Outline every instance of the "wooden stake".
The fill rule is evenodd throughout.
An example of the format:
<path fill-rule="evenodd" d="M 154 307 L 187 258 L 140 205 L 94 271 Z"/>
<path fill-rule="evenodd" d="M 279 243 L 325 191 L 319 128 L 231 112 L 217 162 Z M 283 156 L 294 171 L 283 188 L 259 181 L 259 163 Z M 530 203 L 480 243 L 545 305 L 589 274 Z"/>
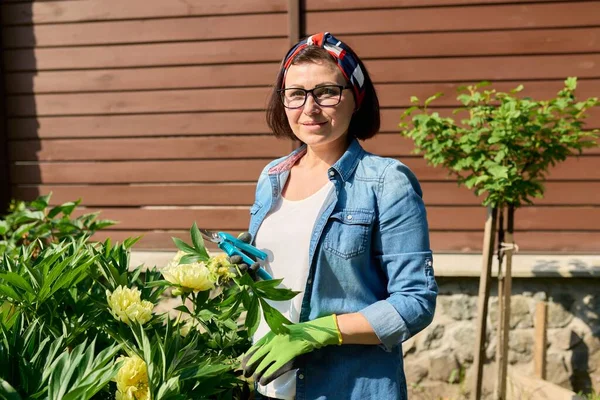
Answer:
<path fill-rule="evenodd" d="M 478 299 L 478 309 L 476 331 L 476 346 L 474 354 L 474 358 L 475 376 L 473 389 L 474 399 L 481 400 L 481 394 L 483 370 L 483 364 L 485 360 L 485 341 L 488 299 L 491 279 L 491 270 L 495 241 L 497 213 L 497 209 L 488 207 L 484 233 L 483 250 L 482 267 L 480 279 Z"/>
<path fill-rule="evenodd" d="M 503 246 L 506 259 L 506 266 L 503 279 L 503 285 L 502 304 L 498 304 L 502 309 L 502 326 L 498 338 L 498 344 L 501 345 L 501 353 L 498 362 L 497 400 L 506 400 L 507 373 L 508 359 L 508 345 L 510 326 L 510 314 L 512 283 L 512 255 L 515 249 L 513 236 L 514 228 L 514 206 L 509 206 L 506 220 L 507 225 L 504 244 L 500 243 Z"/>
<path fill-rule="evenodd" d="M 505 235 L 505 225 L 504 210 L 500 208 L 498 219 L 498 232 L 497 237 L 498 243 L 497 247 L 498 269 L 497 309 L 496 352 L 496 361 L 497 365 L 501 365 L 504 353 L 502 337 L 503 337 L 504 319 L 504 282 L 505 284 L 503 267 L 504 253 L 502 249 L 502 243 L 504 243 Z M 495 400 L 498 400 L 500 391 L 499 383 L 501 380 L 501 369 L 497 367 L 497 373 L 494 391 Z"/>
<path fill-rule="evenodd" d="M 535 317 L 534 356 L 534 376 L 545 381 L 546 373 L 546 358 L 547 336 L 547 302 L 538 302 L 536 305 Z"/>

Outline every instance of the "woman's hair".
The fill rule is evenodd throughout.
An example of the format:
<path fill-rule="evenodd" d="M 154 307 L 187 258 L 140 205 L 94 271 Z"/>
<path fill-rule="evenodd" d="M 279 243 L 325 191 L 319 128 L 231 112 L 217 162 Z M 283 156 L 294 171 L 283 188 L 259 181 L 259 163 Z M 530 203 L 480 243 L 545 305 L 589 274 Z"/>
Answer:
<path fill-rule="evenodd" d="M 379 131 L 380 125 L 380 119 L 379 104 L 375 89 L 368 73 L 363 63 L 354 52 L 354 56 L 363 72 L 365 93 L 360 107 L 354 112 L 349 125 L 348 132 L 348 138 L 357 138 L 363 140 L 371 138 Z M 280 95 L 278 90 L 283 88 L 285 73 L 283 66 L 285 62 L 284 59 L 269 98 L 266 115 L 267 123 L 270 128 L 276 137 L 297 139 L 290 127 Z M 318 46 L 307 46 L 298 53 L 292 61 L 291 65 L 295 65 L 307 63 L 316 63 L 320 61 L 331 63 L 332 66 L 337 69 L 337 63 L 333 56 L 326 50 Z"/>

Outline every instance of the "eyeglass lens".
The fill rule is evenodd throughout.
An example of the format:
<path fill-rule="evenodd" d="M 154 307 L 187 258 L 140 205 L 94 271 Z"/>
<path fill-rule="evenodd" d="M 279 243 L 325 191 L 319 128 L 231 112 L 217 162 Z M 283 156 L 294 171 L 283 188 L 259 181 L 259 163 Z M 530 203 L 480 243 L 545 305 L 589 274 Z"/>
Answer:
<path fill-rule="evenodd" d="M 282 99 L 286 107 L 291 108 L 297 108 L 302 107 L 305 103 L 309 92 L 312 92 L 314 98 L 317 104 L 324 106 L 333 106 L 338 105 L 341 99 L 342 87 L 338 86 L 320 86 L 310 90 L 298 88 L 293 88 L 282 90 Z"/>

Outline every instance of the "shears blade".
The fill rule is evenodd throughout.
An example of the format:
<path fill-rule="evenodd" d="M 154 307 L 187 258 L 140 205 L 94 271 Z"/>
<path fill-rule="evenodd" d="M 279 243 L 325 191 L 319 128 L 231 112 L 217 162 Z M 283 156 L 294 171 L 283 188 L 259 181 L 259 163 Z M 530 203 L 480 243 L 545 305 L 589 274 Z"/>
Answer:
<path fill-rule="evenodd" d="M 199 230 L 201 234 L 205 239 L 215 243 L 220 243 L 224 240 L 219 236 L 218 232 L 213 231 L 204 229 L 199 229 Z"/>

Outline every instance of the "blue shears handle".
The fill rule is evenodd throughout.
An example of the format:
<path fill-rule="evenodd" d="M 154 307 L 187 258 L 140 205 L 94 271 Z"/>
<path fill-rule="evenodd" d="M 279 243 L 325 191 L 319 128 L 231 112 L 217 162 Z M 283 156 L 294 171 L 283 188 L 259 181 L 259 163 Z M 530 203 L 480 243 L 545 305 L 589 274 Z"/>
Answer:
<path fill-rule="evenodd" d="M 225 232 L 218 232 L 219 237 L 223 240 L 218 245 L 218 247 L 230 256 L 237 255 L 241 256 L 244 262 L 250 266 L 256 262 L 256 261 L 249 257 L 248 254 L 253 256 L 260 260 L 265 261 L 267 258 L 267 254 L 253 246 L 244 242 Z M 257 271 L 257 275 L 263 280 L 269 280 L 273 279 L 272 277 L 264 268 L 260 267 Z"/>

